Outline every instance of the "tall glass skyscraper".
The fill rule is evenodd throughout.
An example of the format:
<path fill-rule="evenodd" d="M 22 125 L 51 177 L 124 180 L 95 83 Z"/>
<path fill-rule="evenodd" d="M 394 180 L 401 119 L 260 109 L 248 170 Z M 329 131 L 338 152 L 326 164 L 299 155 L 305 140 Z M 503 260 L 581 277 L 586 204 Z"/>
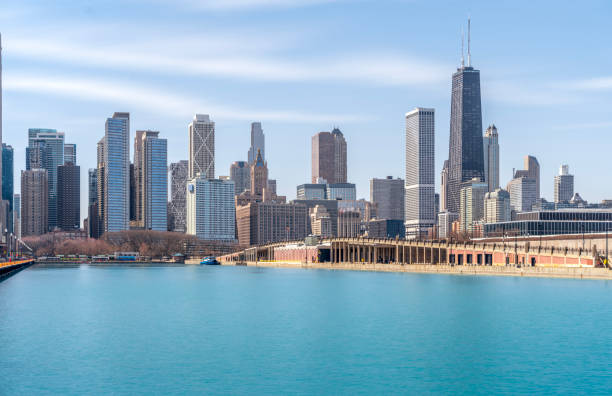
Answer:
<path fill-rule="evenodd" d="M 168 182 L 167 175 L 167 139 L 159 139 L 157 134 L 146 134 L 143 139 L 143 167 L 142 171 L 143 179 L 143 199 L 144 225 L 145 229 L 159 231 L 167 231 Z"/>
<path fill-rule="evenodd" d="M 2 199 L 8 202 L 7 228 L 9 232 L 13 232 L 13 218 L 12 214 L 13 208 L 14 184 L 14 152 L 12 146 L 2 143 Z"/>
<path fill-rule="evenodd" d="M 130 213 L 129 204 L 130 188 L 129 173 L 130 166 L 129 153 L 129 113 L 114 113 L 113 117 L 106 119 L 104 145 L 103 152 L 104 160 L 104 232 L 111 232 L 122 231 L 129 229 L 129 219 Z"/>
<path fill-rule="evenodd" d="M 76 144 L 72 143 L 66 143 L 64 147 L 64 160 L 66 164 L 71 163 L 75 165 L 77 165 L 76 154 Z"/>
<path fill-rule="evenodd" d="M 251 125 L 251 144 L 250 148 L 248 152 L 248 162 L 251 166 L 255 162 L 259 151 L 263 160 L 265 161 L 265 136 L 260 122 L 253 122 Z"/>
<path fill-rule="evenodd" d="M 452 90 L 450 128 L 449 157 L 447 203 L 447 208 L 449 212 L 459 213 L 461 184 L 474 178 L 484 181 L 484 160 L 482 130 L 481 91 L 480 90 L 480 71 L 475 69 L 471 65 L 471 57 L 469 43 L 469 27 L 468 30 L 468 63 L 466 67 L 463 63 L 452 76 Z"/>
<path fill-rule="evenodd" d="M 26 170 L 38 168 L 47 170 L 48 184 L 48 224 L 49 230 L 53 230 L 57 225 L 57 196 L 58 192 L 57 187 L 57 167 L 64 164 L 64 152 L 65 140 L 63 132 L 58 132 L 53 129 L 46 129 L 32 128 L 28 130 L 29 147 L 26 150 Z"/>

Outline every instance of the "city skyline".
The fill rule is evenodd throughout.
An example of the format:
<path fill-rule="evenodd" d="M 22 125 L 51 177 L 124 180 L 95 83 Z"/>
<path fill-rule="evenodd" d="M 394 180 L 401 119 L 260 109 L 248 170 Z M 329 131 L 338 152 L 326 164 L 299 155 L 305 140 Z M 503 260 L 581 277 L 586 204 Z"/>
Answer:
<path fill-rule="evenodd" d="M 369 178 L 402 175 L 401 156 L 403 114 L 414 106 L 421 105 L 436 108 L 436 172 L 438 176 L 447 150 L 449 106 L 448 91 L 450 76 L 460 62 L 460 27 L 468 13 L 465 7 L 452 6 L 441 12 L 444 23 L 439 32 L 428 36 L 426 49 L 420 44 L 396 47 L 394 42 L 420 28 L 423 34 L 431 32 L 419 22 L 415 27 L 390 32 L 377 25 L 368 28 L 376 34 L 365 48 L 378 48 L 383 35 L 394 44 L 389 50 L 405 60 L 411 57 L 436 60 L 422 69 L 429 70 L 429 78 L 408 62 L 390 62 L 398 72 L 353 77 L 333 76 L 267 76 L 242 75 L 231 69 L 225 77 L 212 70 L 189 76 L 196 81 L 214 80 L 211 95 L 203 95 L 203 101 L 168 101 L 167 114 L 159 114 L 159 106 L 151 106 L 152 99 L 142 97 L 139 103 L 108 94 L 107 90 L 88 90 L 77 98 L 65 88 L 52 89 L 53 83 L 64 81 L 96 83 L 99 75 L 114 81 L 134 77 L 136 64 L 114 65 L 104 62 L 92 68 L 93 74 L 84 69 L 71 79 L 64 78 L 71 70 L 65 59 L 83 46 L 81 41 L 73 41 L 57 32 L 44 39 L 59 45 L 57 61 L 42 59 L 45 52 L 35 55 L 32 50 L 34 34 L 21 30 L 15 22 L 24 17 L 21 13 L 9 21 L 7 15 L 10 3 L 0 11 L 0 20 L 8 22 L 3 27 L 3 70 L 5 77 L 4 140 L 15 148 L 16 175 L 23 163 L 25 130 L 31 127 L 53 128 L 66 133 L 79 148 L 81 172 L 81 196 L 86 197 L 86 169 L 95 167 L 94 145 L 88 143 L 89 133 L 102 134 L 104 118 L 118 110 L 130 111 L 134 124 L 132 130 L 153 128 L 168 138 L 168 163 L 186 159 L 187 138 L 184 133 L 184 126 L 195 113 L 209 113 L 218 126 L 216 174 L 227 174 L 231 162 L 244 159 L 249 143 L 249 124 L 261 120 L 267 135 L 266 159 L 271 163 L 270 177 L 278 180 L 278 194 L 294 197 L 295 186 L 308 180 L 309 139 L 314 133 L 339 125 L 348 143 L 349 181 L 356 184 L 358 197 L 367 197 Z M 496 15 L 495 24 L 510 24 L 513 14 L 501 6 L 482 5 L 472 10 L 472 55 L 482 74 L 483 126 L 494 123 L 500 128 L 500 183 L 503 187 L 511 178 L 511 168 L 519 168 L 525 154 L 533 154 L 541 162 L 542 196 L 553 201 L 553 178 L 560 164 L 568 163 L 577 176 L 575 190 L 590 202 L 600 201 L 610 195 L 585 183 L 586 175 L 607 171 L 578 153 L 587 153 L 587 139 L 575 142 L 572 153 L 567 148 L 566 140 L 587 129 L 594 140 L 612 124 L 592 106 L 583 109 L 581 117 L 572 119 L 564 109 L 576 106 L 591 89 L 595 94 L 586 103 L 606 104 L 598 87 L 605 86 L 606 70 L 594 68 L 585 57 L 579 63 L 588 69 L 585 75 L 568 74 L 571 81 L 564 96 L 548 85 L 530 95 L 510 91 L 500 80 L 515 73 L 523 79 L 536 79 L 544 71 L 529 66 L 547 64 L 538 61 L 539 40 L 527 40 L 528 32 L 543 40 L 542 25 L 536 32 L 534 19 L 545 11 L 537 8 L 532 16 L 522 16 L 524 30 L 513 36 L 514 42 L 505 55 L 495 48 L 485 32 L 494 27 L 486 15 Z M 304 91 L 304 81 L 313 82 L 315 86 L 331 79 L 336 80 L 330 97 L 315 105 L 313 96 L 281 102 L 271 100 L 232 100 L 237 87 L 266 86 L 276 93 L 284 83 Z M 295 19 L 299 13 L 306 13 L 297 25 L 304 27 L 316 11 L 327 10 L 335 14 L 348 9 L 341 4 L 320 4 L 304 7 L 209 10 L 223 20 L 241 19 L 249 12 L 256 12 L 269 20 L 286 14 Z M 318 40 L 299 30 L 285 45 L 292 49 L 307 47 Z M 47 82 L 30 78 L 38 87 L 24 85 L 24 73 L 48 65 Z M 516 45 L 527 55 L 510 73 L 502 60 L 517 53 Z M 144 41 L 133 31 L 127 31 L 128 44 L 145 51 Z M 160 83 L 160 92 L 173 92 L 181 82 L 165 78 Z M 385 17 L 392 18 L 391 9 L 413 9 L 415 5 L 387 4 L 382 11 Z M 160 71 L 149 70 L 140 78 L 134 78 L 134 85 L 149 83 Z M 369 93 L 373 99 L 346 100 L 349 92 Z M 365 164 L 360 160 L 370 152 L 381 154 L 377 162 Z M 350 17 L 359 14 L 374 6 L 366 2 L 350 12 Z M 46 8 L 38 6 L 22 12 L 35 18 Z M 225 105 L 233 101 L 245 111 L 228 111 Z M 229 51 L 244 49 L 227 36 Z M 569 8 L 561 8 L 555 15 L 562 19 L 569 17 Z M 78 118 L 70 105 L 83 99 Z M 109 17 L 100 11 L 93 22 L 99 24 Z M 354 49 L 356 40 L 343 41 L 348 52 Z M 181 34 L 200 37 L 203 32 L 182 30 Z M 552 57 L 562 55 L 557 48 L 543 52 Z M 608 28 L 595 23 L 590 29 L 600 33 Z M 25 100 L 33 107 L 26 115 L 21 108 Z M 260 41 L 266 59 L 273 50 Z M 213 28 L 211 41 L 215 41 L 223 32 Z M 595 148 L 605 153 L 609 143 L 604 141 Z M 429 7 L 420 4 L 414 11 L 425 14 Z M 88 54 L 77 64 L 87 64 L 95 54 Z M 528 138 L 532 144 L 526 150 L 519 142 Z M 590 126 L 570 128 L 587 119 Z M 126 16 L 134 17 L 134 8 L 127 7 Z M 369 141 L 369 134 L 377 132 L 377 141 Z M 546 73 L 561 77 L 556 70 L 546 69 Z M 552 97 L 553 104 L 537 103 Z M 100 38 L 92 31 L 87 31 L 88 37 Z M 313 54 L 323 58 L 327 49 Z M 82 202 L 81 218 L 88 212 Z M 19 179 L 15 177 L 15 191 L 19 191 Z M 142 24 L 151 14 L 135 21 Z M 607 58 L 599 52 L 594 60 Z M 215 43 L 203 42 L 202 47 L 210 47 Z M 584 14 L 593 17 L 592 7 Z M 384 109 L 372 102 L 387 104 Z M 19 69 L 25 61 L 27 71 Z M 288 154 L 287 146 L 296 148 Z M 176 71 L 185 72 L 177 64 Z M 167 43 L 177 36 L 168 36 Z M 222 94 L 224 86 L 230 90 Z"/>

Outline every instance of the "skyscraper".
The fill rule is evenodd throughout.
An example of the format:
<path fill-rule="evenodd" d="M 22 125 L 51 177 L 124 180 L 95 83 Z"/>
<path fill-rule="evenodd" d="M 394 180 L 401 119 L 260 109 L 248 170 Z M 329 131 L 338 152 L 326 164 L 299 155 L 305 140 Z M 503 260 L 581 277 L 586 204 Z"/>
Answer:
<path fill-rule="evenodd" d="M 510 196 L 510 202 L 512 209 L 518 212 L 522 212 L 531 211 L 538 198 L 537 197 L 537 186 L 536 179 L 529 177 L 522 176 L 520 177 L 516 177 L 509 182 L 507 189 Z"/>
<path fill-rule="evenodd" d="M 2 142 L 2 165 L 1 169 L 2 175 L 2 200 L 8 201 L 9 214 L 6 225 L 9 232 L 13 232 L 13 217 L 11 214 L 14 209 L 13 197 L 14 195 L 14 152 L 13 147 Z"/>
<path fill-rule="evenodd" d="M 2 101 L 3 103 L 2 96 L 2 55 L 1 34 L 0 36 L 0 143 L 1 145 L 3 139 L 2 120 Z M 0 157 L 0 174 L 2 174 L 2 161 Z M 3 191 L 2 185 L 2 181 L 0 179 L 0 191 Z"/>
<path fill-rule="evenodd" d="M 436 224 L 436 215 L 434 211 L 435 179 L 434 137 L 435 127 L 435 114 L 434 109 L 426 108 L 416 108 L 412 111 L 407 113 L 405 118 L 406 124 L 406 139 L 405 156 L 406 160 L 405 195 L 405 217 L 406 239 L 420 238 L 427 235 L 428 231 Z"/>
<path fill-rule="evenodd" d="M 93 220 L 95 217 L 95 225 L 98 227 L 94 227 L 94 222 L 90 219 L 89 225 L 91 232 L 91 236 L 98 239 L 104 233 L 105 205 L 105 179 L 104 148 L 104 136 L 97 144 L 97 166 L 96 170 L 97 172 L 96 176 L 97 188 L 97 200 L 94 208 L 97 213 L 97 216 L 90 216 Z"/>
<path fill-rule="evenodd" d="M 327 184 L 347 183 L 347 146 L 346 141 L 342 133 L 338 128 L 334 128 L 332 132 L 320 132 L 312 137 L 312 183 L 318 183 L 323 179 Z"/>
<path fill-rule="evenodd" d="M 447 208 L 450 212 L 458 213 L 460 208 L 459 195 L 462 183 L 477 178 L 484 181 L 484 167 L 480 81 L 480 72 L 471 66 L 470 37 L 470 28 L 468 19 L 468 59 L 466 67 L 462 58 L 461 67 L 452 75 L 452 88 L 450 130 L 448 188 L 446 200 Z"/>
<path fill-rule="evenodd" d="M 21 215 L 22 213 L 21 230 L 22 236 L 40 235 L 45 234 L 48 230 L 48 185 L 47 170 L 39 168 L 37 169 L 22 171 L 21 176 L 21 188 L 22 206 Z"/>
<path fill-rule="evenodd" d="M 142 198 L 141 209 L 145 229 L 160 231 L 167 231 L 168 226 L 167 221 L 168 184 L 167 177 L 167 140 L 158 138 L 159 132 L 152 133 L 150 131 L 143 136 L 142 145 L 141 168 L 142 172 L 141 185 L 137 187 L 141 191 Z"/>
<path fill-rule="evenodd" d="M 470 181 L 462 183 L 460 194 L 460 214 L 459 212 L 460 227 L 461 231 L 468 232 L 474 232 L 474 223 L 483 219 L 484 217 L 484 200 L 488 190 L 488 185 L 478 178 L 474 178 Z"/>
<path fill-rule="evenodd" d="M 260 122 L 253 122 L 251 125 L 251 144 L 250 148 L 248 152 L 248 163 L 251 165 L 256 161 L 258 152 L 260 152 L 263 160 L 265 161 L 265 136 Z"/>
<path fill-rule="evenodd" d="M 241 161 L 235 161 L 230 167 L 230 180 L 234 181 L 235 185 L 235 191 L 236 195 L 238 195 L 245 191 L 250 189 L 250 169 L 249 162 Z"/>
<path fill-rule="evenodd" d="M 130 210 L 129 206 L 130 196 L 130 178 L 129 171 L 130 167 L 129 152 L 130 118 L 128 113 L 116 113 L 106 120 L 103 146 L 104 172 L 104 216 L 103 220 L 104 232 L 114 232 L 128 230 L 129 225 Z"/>
<path fill-rule="evenodd" d="M 188 125 L 189 135 L 189 178 L 194 179 L 199 172 L 206 178 L 211 179 L 215 179 L 215 123 L 211 121 L 209 115 L 195 114 L 193 121 Z"/>
<path fill-rule="evenodd" d="M 511 220 L 511 206 L 510 195 L 507 191 L 498 188 L 493 192 L 489 192 L 485 194 L 484 203 L 484 219 L 485 223 L 493 223 L 509 221 Z"/>
<path fill-rule="evenodd" d="M 145 215 L 144 210 L 145 212 L 144 204 L 145 200 L 144 193 L 144 185 L 146 181 L 144 177 L 144 169 L 145 165 L 144 154 L 144 142 L 147 137 L 156 137 L 159 135 L 159 131 L 145 130 L 137 130 L 135 134 L 134 143 L 133 179 L 133 197 L 131 197 L 133 209 L 133 213 L 131 215 L 131 220 L 135 221 L 137 226 L 141 228 L 144 227 Z"/>
<path fill-rule="evenodd" d="M 445 160 L 441 173 L 440 199 L 440 212 L 448 211 L 448 203 L 447 199 L 448 195 L 448 160 Z"/>
<path fill-rule="evenodd" d="M 177 232 L 186 232 L 186 193 L 188 177 L 188 160 L 182 160 L 178 162 L 170 164 L 171 186 L 171 191 L 170 212 L 169 216 L 172 220 L 172 224 L 169 224 L 171 230 Z"/>
<path fill-rule="evenodd" d="M 213 240 L 230 241 L 235 240 L 236 232 L 236 214 L 234 196 L 234 183 L 230 180 L 207 179 L 202 172 L 200 175 L 188 182 L 186 202 L 187 212 L 187 234 L 194 235 L 201 239 L 208 240 Z"/>
<path fill-rule="evenodd" d="M 517 170 L 514 175 L 514 178 L 519 178 L 523 177 L 530 178 L 535 180 L 535 189 L 536 199 L 540 199 L 540 167 L 537 159 L 534 156 L 528 155 L 524 157 L 524 170 Z"/>
<path fill-rule="evenodd" d="M 258 152 L 256 156 L 255 162 L 251 164 L 250 181 L 250 191 L 253 196 L 263 197 L 264 193 L 264 189 L 267 189 L 268 177 L 268 171 L 267 164 L 263 160 L 261 153 L 262 152 Z"/>
<path fill-rule="evenodd" d="M 57 225 L 57 167 L 64 164 L 64 156 L 65 136 L 63 132 L 58 132 L 51 129 L 42 129 L 32 128 L 28 130 L 29 145 L 26 151 L 26 170 L 40 168 L 47 170 L 48 184 L 48 222 L 49 230 L 53 230 Z"/>
<path fill-rule="evenodd" d="M 58 167 L 58 208 L 61 208 L 58 212 L 58 227 L 63 230 L 74 230 L 80 228 L 80 167 L 73 164 L 72 161 Z"/>
<path fill-rule="evenodd" d="M 70 143 L 65 143 L 64 148 L 64 163 L 72 163 L 75 165 L 77 164 L 76 151 L 76 144 Z"/>
<path fill-rule="evenodd" d="M 555 203 L 566 202 L 571 200 L 574 194 L 574 176 L 569 173 L 569 165 L 562 165 L 559 170 L 559 175 L 554 176 L 554 199 Z"/>
<path fill-rule="evenodd" d="M 13 223 L 14 235 L 20 240 L 22 235 L 21 232 L 21 194 L 15 194 L 14 197 Z"/>
<path fill-rule="evenodd" d="M 495 192 L 499 187 L 499 151 L 498 134 L 497 129 L 493 123 L 487 129 L 483 138 L 484 160 L 484 174 L 485 172 L 484 180 L 488 185 L 488 192 Z"/>
<path fill-rule="evenodd" d="M 370 180 L 370 201 L 377 205 L 377 218 L 381 219 L 396 220 L 404 220 L 405 190 L 404 180 L 390 176 L 384 179 L 374 178 Z"/>

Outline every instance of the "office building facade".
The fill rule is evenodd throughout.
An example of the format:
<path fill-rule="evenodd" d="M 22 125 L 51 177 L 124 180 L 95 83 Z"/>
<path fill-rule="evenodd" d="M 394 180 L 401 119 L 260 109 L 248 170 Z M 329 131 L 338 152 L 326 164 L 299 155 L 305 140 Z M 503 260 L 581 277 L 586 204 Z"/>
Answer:
<path fill-rule="evenodd" d="M 356 188 L 355 184 L 349 183 L 336 183 L 332 184 L 326 184 L 326 199 L 335 200 L 356 200 Z"/>
<path fill-rule="evenodd" d="M 291 240 L 300 240 L 305 238 L 308 234 L 308 209 L 306 205 L 299 203 L 253 202 L 236 208 L 236 221 L 238 229 L 238 237 L 240 246 L 247 246 Z"/>
<path fill-rule="evenodd" d="M 470 181 L 462 183 L 462 187 L 460 191 L 460 211 L 459 216 L 460 226 L 460 230 L 464 232 L 473 233 L 475 229 L 473 224 L 484 219 L 484 203 L 485 195 L 488 191 L 488 185 L 477 178 L 475 178 Z"/>
<path fill-rule="evenodd" d="M 235 185 L 235 191 L 236 195 L 239 195 L 245 191 L 250 190 L 250 176 L 251 171 L 250 169 L 249 162 L 243 161 L 234 161 L 230 167 L 230 180 L 234 181 Z"/>
<path fill-rule="evenodd" d="M 405 173 L 405 214 L 406 238 L 411 239 L 425 237 L 436 222 L 436 215 L 434 206 L 435 184 L 435 159 L 434 148 L 435 114 L 434 109 L 417 108 L 406 114 L 405 120 L 406 132 L 405 162 L 406 166 Z"/>
<path fill-rule="evenodd" d="M 489 192 L 494 192 L 500 187 L 499 176 L 499 150 L 498 131 L 494 124 L 491 124 L 487 129 L 483 138 L 484 160 L 484 180 L 488 185 Z"/>
<path fill-rule="evenodd" d="M 248 162 L 251 166 L 257 159 L 258 152 L 260 152 L 262 160 L 265 161 L 265 136 L 260 122 L 252 122 L 251 125 L 251 145 L 248 152 Z"/>
<path fill-rule="evenodd" d="M 145 229 L 157 231 L 167 231 L 168 227 L 168 215 L 167 211 L 168 205 L 167 155 L 167 140 L 158 138 L 158 132 L 145 134 L 142 140 L 141 175 L 142 173 L 141 185 L 137 188 L 142 191 L 142 201 L 140 206 L 142 211 L 142 217 Z"/>
<path fill-rule="evenodd" d="M 48 232 L 48 178 L 46 169 L 36 168 L 38 169 L 26 170 L 21 172 L 21 236 L 34 236 L 44 234 Z"/>
<path fill-rule="evenodd" d="M 326 199 L 326 184 L 303 184 L 298 186 L 297 187 L 297 200 L 322 200 Z"/>
<path fill-rule="evenodd" d="M 62 230 L 74 230 L 80 228 L 80 167 L 71 162 L 68 162 L 58 167 L 58 208 L 61 208 L 58 212 L 58 227 Z"/>
<path fill-rule="evenodd" d="M 188 160 L 182 160 L 178 162 L 170 164 L 171 190 L 171 198 L 169 208 L 170 212 L 168 217 L 172 220 L 169 225 L 169 230 L 177 232 L 186 232 L 186 196 L 188 177 Z"/>
<path fill-rule="evenodd" d="M 70 163 L 77 165 L 77 153 L 76 144 L 70 143 L 65 143 L 64 148 L 64 162 L 65 164 Z"/>
<path fill-rule="evenodd" d="M 203 240 L 224 241 L 234 241 L 236 234 L 236 218 L 234 182 L 230 180 L 208 179 L 203 173 L 188 181 L 186 200 L 186 222 L 187 234 L 194 235 Z"/>
<path fill-rule="evenodd" d="M 537 184 L 536 179 L 528 177 L 518 177 L 510 181 L 508 185 L 508 190 L 510 197 L 510 203 L 513 210 L 517 212 L 526 212 L 531 211 L 533 206 L 538 201 L 537 192 Z"/>
<path fill-rule="evenodd" d="M 104 232 L 117 232 L 129 229 L 130 209 L 130 158 L 129 151 L 130 118 L 129 113 L 114 113 L 112 117 L 106 120 L 102 152 L 103 156 L 103 201 L 103 226 Z"/>
<path fill-rule="evenodd" d="M 403 179 L 388 176 L 386 179 L 379 179 L 375 178 L 370 180 L 370 201 L 376 205 L 377 209 L 377 216 L 379 219 L 398 220 L 404 220 L 405 200 L 405 184 Z"/>
<path fill-rule="evenodd" d="M 514 179 L 523 178 L 529 178 L 535 180 L 535 189 L 536 199 L 540 199 L 540 168 L 539 163 L 536 157 L 529 155 L 524 157 L 524 170 L 517 170 L 514 174 Z"/>
<path fill-rule="evenodd" d="M 27 163 L 25 168 L 29 169 L 40 168 L 47 170 L 48 184 L 48 192 L 49 196 L 47 201 L 48 207 L 47 211 L 48 215 L 48 222 L 49 230 L 53 230 L 57 226 L 58 216 L 57 195 L 58 197 L 57 180 L 57 170 L 59 166 L 64 164 L 64 155 L 65 137 L 64 133 L 49 129 L 28 129 L 29 146 L 26 150 Z"/>
<path fill-rule="evenodd" d="M 205 114 L 196 114 L 188 127 L 189 137 L 189 179 L 195 179 L 199 173 L 208 179 L 215 179 L 215 123 L 211 120 L 209 115 Z"/>
<path fill-rule="evenodd" d="M 554 199 L 555 203 L 568 202 L 571 200 L 574 194 L 574 176 L 569 173 L 569 165 L 562 165 L 559 170 L 559 174 L 554 177 Z"/>
<path fill-rule="evenodd" d="M 511 219 L 511 208 L 510 195 L 507 191 L 498 188 L 493 192 L 489 192 L 485 195 L 484 202 L 484 219 L 485 223 L 490 223 L 510 221 Z"/>
<path fill-rule="evenodd" d="M 484 157 L 483 152 L 481 99 L 480 80 L 480 71 L 475 69 L 471 65 L 471 56 L 468 45 L 468 63 L 465 67 L 463 60 L 460 68 L 453 74 L 452 83 L 449 152 L 448 179 L 448 185 L 446 201 L 448 211 L 458 213 L 460 208 L 460 192 L 463 183 L 476 178 L 484 182 Z"/>
<path fill-rule="evenodd" d="M 329 184 L 343 183 L 347 183 L 347 143 L 342 133 L 338 128 L 334 128 L 332 132 L 320 132 L 312 137 L 312 183 L 318 183 L 322 181 Z"/>

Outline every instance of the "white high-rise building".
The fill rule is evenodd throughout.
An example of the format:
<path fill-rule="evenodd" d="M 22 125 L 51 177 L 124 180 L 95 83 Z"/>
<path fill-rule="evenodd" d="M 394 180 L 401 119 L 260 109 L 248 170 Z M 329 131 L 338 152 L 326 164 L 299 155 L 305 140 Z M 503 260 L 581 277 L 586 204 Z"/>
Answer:
<path fill-rule="evenodd" d="M 188 125 L 189 133 L 189 178 L 194 179 L 199 172 L 206 178 L 211 179 L 215 179 L 215 123 L 211 121 L 209 115 L 205 114 L 195 114 L 193 121 Z"/>
<path fill-rule="evenodd" d="M 484 167 L 485 181 L 488 185 L 488 191 L 491 192 L 498 190 L 500 184 L 499 179 L 499 152 L 498 133 L 495 125 L 490 125 L 487 129 L 483 138 L 484 160 Z"/>
<path fill-rule="evenodd" d="M 248 162 L 251 166 L 255 161 L 259 151 L 261 154 L 262 159 L 265 163 L 265 136 L 260 122 L 252 122 L 251 125 L 251 144 L 250 148 L 248 152 Z"/>
<path fill-rule="evenodd" d="M 210 179 L 206 178 L 203 174 L 199 174 L 198 176 L 190 180 L 187 185 L 186 207 L 187 211 L 186 217 L 187 223 L 187 234 L 194 235 L 201 239 L 208 240 L 221 240 L 226 241 L 235 240 L 236 232 L 234 189 L 234 182 L 230 180 Z"/>
<path fill-rule="evenodd" d="M 129 230 L 130 206 L 130 159 L 129 150 L 130 118 L 129 113 L 114 113 L 112 117 L 106 120 L 105 131 L 105 136 L 103 140 L 103 163 L 104 173 L 103 186 L 104 198 L 104 232 L 111 232 Z"/>
<path fill-rule="evenodd" d="M 474 223 L 480 221 L 484 218 L 484 205 L 485 195 L 488 191 L 488 185 L 485 183 L 480 181 L 480 178 L 473 178 L 472 180 L 461 184 L 460 197 L 460 212 L 459 216 L 460 226 L 460 230 L 466 232 L 474 232 Z"/>
<path fill-rule="evenodd" d="M 510 202 L 512 209 L 518 212 L 524 212 L 531 211 L 538 198 L 537 197 L 537 183 L 536 179 L 528 177 L 517 177 L 508 182 L 508 191 L 510 195 Z"/>
<path fill-rule="evenodd" d="M 562 165 L 559 171 L 559 175 L 556 175 L 554 179 L 554 199 L 555 203 L 565 202 L 571 200 L 574 194 L 574 175 L 569 174 L 569 165 Z"/>
<path fill-rule="evenodd" d="M 485 223 L 493 223 L 511 221 L 511 213 L 510 194 L 506 191 L 502 189 L 497 189 L 493 192 L 489 192 L 485 195 L 484 202 L 484 219 Z"/>
<path fill-rule="evenodd" d="M 406 139 L 405 156 L 406 160 L 405 195 L 405 216 L 406 238 L 411 239 L 420 238 L 426 236 L 428 232 L 436 223 L 435 204 L 435 164 L 434 151 L 435 113 L 434 109 L 422 108 L 417 108 L 406 114 Z"/>

